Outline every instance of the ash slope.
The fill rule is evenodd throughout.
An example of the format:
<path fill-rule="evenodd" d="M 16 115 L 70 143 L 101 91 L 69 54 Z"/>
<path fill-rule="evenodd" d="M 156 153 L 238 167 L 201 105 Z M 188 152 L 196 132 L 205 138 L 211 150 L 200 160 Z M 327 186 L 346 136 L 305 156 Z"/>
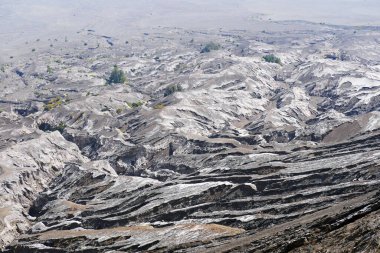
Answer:
<path fill-rule="evenodd" d="M 127 43 L 89 29 L 79 33 L 82 42 L 56 42 L 53 48 L 38 51 L 29 59 L 17 59 L 3 66 L 0 77 L 2 91 L 1 108 L 1 184 L 0 225 L 1 243 L 5 252 L 137 252 L 145 251 L 212 252 L 232 251 L 277 252 L 333 251 L 374 252 L 378 251 L 379 211 L 380 118 L 379 29 L 369 27 L 353 28 L 297 22 L 265 23 L 268 30 L 260 32 L 235 31 L 192 31 L 175 28 L 158 28 L 130 38 Z M 128 85 L 106 85 L 105 80 L 115 63 L 127 73 Z M 221 44 L 221 49 L 207 53 L 200 53 L 203 46 L 210 41 Z M 261 57 L 272 53 L 281 58 L 282 64 L 267 63 Z M 183 89 L 166 96 L 167 88 L 179 85 Z"/>

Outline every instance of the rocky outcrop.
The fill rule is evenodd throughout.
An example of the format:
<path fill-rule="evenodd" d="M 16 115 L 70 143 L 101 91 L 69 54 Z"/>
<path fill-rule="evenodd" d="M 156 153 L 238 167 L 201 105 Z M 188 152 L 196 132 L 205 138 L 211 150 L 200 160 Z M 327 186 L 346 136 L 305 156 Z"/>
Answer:
<path fill-rule="evenodd" d="M 82 157 L 78 148 L 73 144 L 68 142 L 57 132 L 47 134 L 43 134 L 39 137 L 32 140 L 19 143 L 5 149 L 0 152 L 0 180 L 1 184 L 0 193 L 1 226 L 0 233 L 0 247 L 8 244 L 21 233 L 27 232 L 33 219 L 28 214 L 29 208 L 38 196 L 38 194 L 47 188 L 52 180 L 58 176 L 65 165 L 69 163 L 82 163 L 87 159 Z"/>

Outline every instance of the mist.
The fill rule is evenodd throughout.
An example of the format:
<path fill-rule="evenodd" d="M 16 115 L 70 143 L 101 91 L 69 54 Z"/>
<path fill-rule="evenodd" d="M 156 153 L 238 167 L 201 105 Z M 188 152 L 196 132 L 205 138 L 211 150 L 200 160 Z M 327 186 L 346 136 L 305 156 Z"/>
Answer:
<path fill-rule="evenodd" d="M 177 27 L 188 29 L 214 29 L 218 28 L 231 29 L 254 29 L 253 20 L 301 20 L 341 25 L 380 25 L 380 2 L 376 0 L 320 0 L 316 1 L 308 0 L 239 0 L 235 1 L 221 0 L 211 0 L 207 1 L 195 0 L 114 0 L 110 1 L 96 0 L 1 0 L 0 7 L 0 38 L 4 44 L 1 50 L 6 50 L 9 46 L 23 43 L 29 39 L 64 36 L 76 33 L 79 29 L 94 29 L 101 33 L 105 33 L 115 36 L 126 33 L 141 32 L 145 29 L 158 26 Z"/>

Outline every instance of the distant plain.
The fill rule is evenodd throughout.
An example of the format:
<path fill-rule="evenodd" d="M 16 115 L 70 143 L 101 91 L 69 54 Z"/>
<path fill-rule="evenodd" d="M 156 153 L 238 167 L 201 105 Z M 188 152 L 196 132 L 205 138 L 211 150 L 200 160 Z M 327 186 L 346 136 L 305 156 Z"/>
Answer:
<path fill-rule="evenodd" d="M 375 26 L 380 25 L 380 0 L 320 0 L 316 1 L 308 0 L 239 0 L 235 1 L 221 0 L 210 0 L 206 1 L 196 0 L 114 0 L 110 1 L 90 0 L 1 0 L 0 7 L 0 39 L 2 43 L 0 50 L 0 59 L 22 51 L 26 42 L 38 39 L 42 41 L 55 38 L 63 39 L 67 36 L 74 40 L 80 40 L 80 37 L 74 38 L 80 29 L 94 29 L 97 33 L 118 37 L 126 37 L 144 32 L 144 30 L 160 26 L 177 27 L 188 29 L 263 29 L 262 24 L 258 25 L 254 21 L 285 20 L 299 20 L 340 25 Z"/>

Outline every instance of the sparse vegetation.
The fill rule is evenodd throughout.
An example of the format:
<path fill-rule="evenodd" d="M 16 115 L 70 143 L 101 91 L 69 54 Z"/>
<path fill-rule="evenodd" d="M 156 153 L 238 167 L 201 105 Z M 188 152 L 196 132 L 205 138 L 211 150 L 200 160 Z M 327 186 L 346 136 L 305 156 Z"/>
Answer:
<path fill-rule="evenodd" d="M 124 72 L 117 67 L 117 65 L 115 65 L 108 80 L 106 81 L 110 84 L 124 83 L 126 82 L 126 78 Z"/>
<path fill-rule="evenodd" d="M 47 68 L 47 72 L 48 74 L 52 74 L 53 72 L 53 70 L 48 64 Z"/>
<path fill-rule="evenodd" d="M 270 63 L 274 63 L 281 64 L 281 59 L 272 54 L 267 55 L 263 56 L 263 58 L 266 62 Z"/>
<path fill-rule="evenodd" d="M 61 121 L 57 127 L 56 125 L 56 131 L 57 129 L 60 133 L 64 133 L 63 132 L 66 127 L 66 124 L 62 122 Z"/>
<path fill-rule="evenodd" d="M 123 108 L 118 108 L 116 111 L 117 114 L 121 114 L 123 110 Z"/>
<path fill-rule="evenodd" d="M 171 85 L 166 88 L 165 87 L 164 94 L 165 97 L 170 95 L 178 91 L 182 91 L 183 89 L 181 85 L 179 84 L 177 85 Z"/>
<path fill-rule="evenodd" d="M 46 111 L 50 111 L 62 105 L 63 103 L 63 101 L 61 97 L 55 97 L 57 98 L 53 98 L 44 106 L 44 110 Z"/>
<path fill-rule="evenodd" d="M 156 104 L 153 108 L 157 110 L 160 110 L 166 107 L 165 106 L 163 103 L 158 103 L 160 104 Z"/>
<path fill-rule="evenodd" d="M 127 103 L 130 108 L 137 108 L 143 105 L 145 103 L 142 101 L 138 101 L 136 102 L 131 103 L 127 102 Z"/>
<path fill-rule="evenodd" d="M 37 50 L 34 48 L 33 47 L 32 52 L 35 52 Z"/>
<path fill-rule="evenodd" d="M 36 91 L 34 91 L 34 94 L 36 98 L 39 98 L 43 96 L 43 93 Z"/>
<path fill-rule="evenodd" d="M 143 101 L 139 101 L 135 103 L 132 103 L 132 107 L 135 108 L 142 106 L 144 103 Z"/>
<path fill-rule="evenodd" d="M 214 50 L 218 50 L 222 47 L 220 45 L 213 42 L 211 42 L 207 44 L 202 48 L 201 53 L 206 53 L 210 52 Z"/>

